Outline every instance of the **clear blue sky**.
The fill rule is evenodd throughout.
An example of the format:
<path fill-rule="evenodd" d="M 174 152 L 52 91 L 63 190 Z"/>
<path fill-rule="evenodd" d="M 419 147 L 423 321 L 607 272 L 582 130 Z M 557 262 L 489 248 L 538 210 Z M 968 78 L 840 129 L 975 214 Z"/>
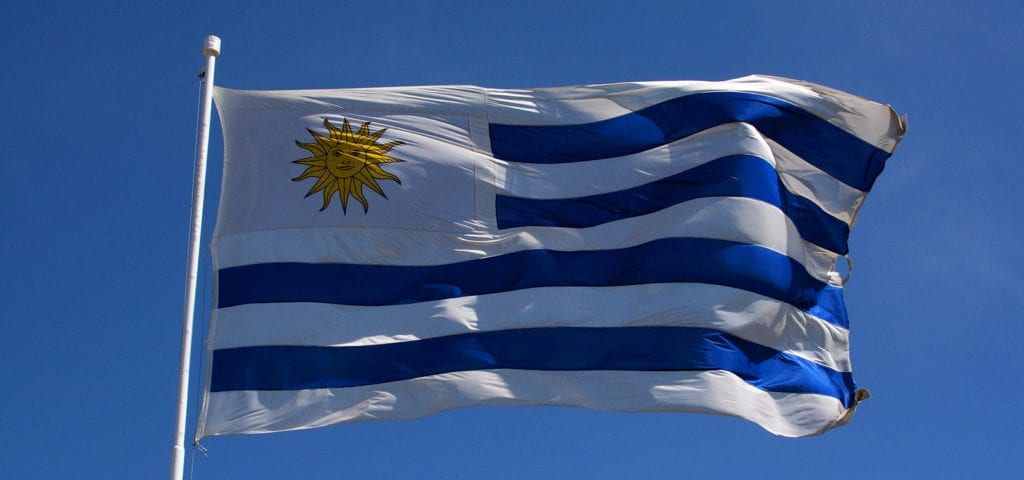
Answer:
<path fill-rule="evenodd" d="M 1012 478 L 1024 470 L 1020 378 L 1024 312 L 1020 138 L 1024 129 L 1024 4 L 1018 1 L 802 2 L 631 2 L 414 2 L 146 2 L 121 8 L 114 2 L 11 2 L 0 16 L 0 130 L 5 186 L 0 192 L 3 319 L 0 334 L 0 370 L 5 388 L 0 400 L 0 478 L 164 478 L 167 474 L 173 430 L 197 95 L 203 36 L 217 33 L 224 41 L 216 83 L 233 88 L 261 89 L 440 84 L 525 87 L 668 79 L 722 80 L 757 72 L 818 82 L 891 105 L 909 117 L 909 133 L 877 182 L 852 232 L 851 247 L 855 270 L 846 291 L 851 320 L 855 379 L 874 394 L 847 426 L 812 439 L 782 440 L 742 420 L 699 415 L 606 413 L 562 408 L 471 408 L 414 421 L 365 423 L 301 432 L 206 439 L 209 456 L 194 458 L 194 478 L 637 478 L 822 477 L 837 478 Z M 211 199 L 216 193 L 221 145 L 216 131 L 211 148 Z"/>

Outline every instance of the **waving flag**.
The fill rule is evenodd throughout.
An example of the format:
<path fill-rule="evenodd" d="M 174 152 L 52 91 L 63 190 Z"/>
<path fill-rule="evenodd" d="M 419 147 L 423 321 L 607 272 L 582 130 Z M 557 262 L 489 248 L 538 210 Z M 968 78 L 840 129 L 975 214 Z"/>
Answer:
<path fill-rule="evenodd" d="M 351 421 L 414 418 L 457 407 L 484 405 L 563 405 L 605 410 L 720 413 L 748 419 L 781 436 L 810 436 L 845 422 L 860 398 L 851 375 L 847 317 L 835 260 L 848 252 L 848 232 L 865 197 L 903 133 L 903 123 L 889 107 L 810 83 L 753 75 L 725 82 L 651 82 L 508 91 L 465 86 L 258 92 L 217 88 L 215 96 L 225 138 L 225 169 L 214 244 L 216 306 L 208 342 L 207 383 L 198 436 L 302 429 Z"/>

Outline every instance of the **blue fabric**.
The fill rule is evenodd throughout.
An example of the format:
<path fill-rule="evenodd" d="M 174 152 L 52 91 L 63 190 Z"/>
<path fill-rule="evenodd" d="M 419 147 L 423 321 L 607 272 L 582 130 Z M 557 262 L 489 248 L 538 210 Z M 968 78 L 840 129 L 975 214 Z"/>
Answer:
<path fill-rule="evenodd" d="M 377 384 L 451 372 L 490 369 L 581 371 L 617 370 L 636 371 L 685 371 L 728 370 L 752 385 L 768 391 L 795 393 L 814 393 L 835 397 L 849 406 L 855 387 L 851 375 L 711 329 L 678 327 L 558 328 L 519 329 L 471 333 L 396 343 L 349 347 L 267 346 L 214 350 L 210 391 L 257 390 L 294 390 L 349 387 Z"/>
<path fill-rule="evenodd" d="M 764 160 L 754 156 L 736 155 L 718 159 L 666 178 L 625 190 L 584 197 L 556 199 L 533 199 L 498 195 L 495 201 L 498 229 L 535 226 L 585 228 L 631 217 L 648 214 L 696 198 L 727 196 L 745 197 L 763 201 L 779 208 L 792 220 L 805 240 L 840 254 L 848 253 L 849 226 L 825 212 L 812 201 L 792 193 L 782 186 L 775 169 Z"/>
<path fill-rule="evenodd" d="M 568 163 L 629 155 L 667 144 L 724 123 L 745 122 L 803 159 L 839 180 L 864 192 L 869 191 L 890 154 L 794 105 L 776 98 L 752 93 L 712 92 L 684 96 L 663 102 L 626 115 L 587 124 L 546 126 L 491 124 L 489 128 L 492 153 L 499 159 L 527 163 Z"/>
<path fill-rule="evenodd" d="M 786 256 L 758 246 L 720 240 L 695 238 L 667 238 L 623 249 L 588 251 L 529 250 L 464 262 L 432 266 L 282 263 L 255 264 L 221 269 L 218 273 L 218 308 L 252 303 L 309 302 L 369 306 L 395 305 L 543 287 L 574 286 L 610 286 L 678 282 L 708 283 L 739 288 L 786 302 L 844 328 L 848 326 L 841 290 L 821 282 L 809 275 L 802 265 Z"/>

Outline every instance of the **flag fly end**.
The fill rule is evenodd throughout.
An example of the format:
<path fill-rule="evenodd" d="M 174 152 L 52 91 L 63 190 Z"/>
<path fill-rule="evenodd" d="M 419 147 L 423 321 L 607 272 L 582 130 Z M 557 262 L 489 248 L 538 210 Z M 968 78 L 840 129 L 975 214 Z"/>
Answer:
<path fill-rule="evenodd" d="M 871 397 L 869 390 L 862 388 L 856 391 L 853 403 L 834 424 L 824 431 L 826 431 L 848 424 L 852 419 L 858 406 L 859 406 L 861 402 Z"/>

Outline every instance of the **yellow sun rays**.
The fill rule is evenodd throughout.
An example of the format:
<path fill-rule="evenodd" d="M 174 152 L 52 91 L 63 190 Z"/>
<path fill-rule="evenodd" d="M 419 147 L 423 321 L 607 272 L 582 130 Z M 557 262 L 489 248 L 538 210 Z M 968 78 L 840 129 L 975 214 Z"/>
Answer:
<path fill-rule="evenodd" d="M 296 145 L 309 151 L 313 156 L 291 162 L 306 166 L 306 170 L 292 180 L 297 182 L 310 178 L 317 179 L 305 197 L 322 191 L 323 198 L 322 211 L 328 207 L 334 195 L 338 194 L 343 211 L 347 213 L 348 197 L 355 198 L 363 207 L 364 213 L 368 212 L 368 202 L 362 190 L 365 185 L 383 197 L 388 198 L 376 180 L 392 180 L 401 185 L 399 177 L 383 170 L 380 164 L 404 161 L 386 154 L 394 147 L 404 143 L 400 141 L 377 144 L 387 129 L 370 132 L 370 122 L 363 123 L 355 133 L 346 118 L 340 129 L 325 119 L 324 124 L 328 132 L 328 137 L 308 129 L 315 142 L 304 143 L 296 140 Z"/>

